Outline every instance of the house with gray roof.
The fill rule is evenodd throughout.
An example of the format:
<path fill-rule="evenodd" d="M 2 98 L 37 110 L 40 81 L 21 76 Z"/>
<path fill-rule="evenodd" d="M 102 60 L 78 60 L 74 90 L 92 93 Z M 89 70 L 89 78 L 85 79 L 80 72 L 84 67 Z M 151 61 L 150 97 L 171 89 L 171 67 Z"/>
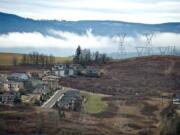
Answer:
<path fill-rule="evenodd" d="M 65 93 L 64 94 L 64 95 L 61 99 L 61 100 L 57 102 L 57 107 L 58 107 L 63 110 L 69 110 L 76 111 L 80 110 L 82 102 L 82 99 L 80 95 L 79 91 L 78 91 L 73 90 L 69 91 Z"/>
<path fill-rule="evenodd" d="M 8 75 L 7 79 L 11 81 L 28 81 L 28 79 L 29 79 L 27 74 L 23 73 L 13 73 L 9 75 Z"/>

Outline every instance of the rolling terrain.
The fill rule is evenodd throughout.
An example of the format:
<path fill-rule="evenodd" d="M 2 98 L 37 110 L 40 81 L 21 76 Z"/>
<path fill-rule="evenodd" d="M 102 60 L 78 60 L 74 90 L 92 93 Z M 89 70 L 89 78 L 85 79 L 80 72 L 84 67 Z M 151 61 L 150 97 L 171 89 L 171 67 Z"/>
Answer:
<path fill-rule="evenodd" d="M 61 83 L 66 86 L 76 88 L 85 91 L 89 91 L 95 93 L 101 93 L 113 96 L 108 97 L 104 97 L 104 100 L 108 105 L 104 111 L 96 114 L 91 114 L 89 119 L 86 116 L 84 119 L 85 122 L 84 125 L 88 123 L 94 125 L 98 125 L 102 132 L 104 132 L 99 134 L 126 135 L 159 135 L 165 129 L 161 129 L 163 123 L 161 117 L 161 112 L 170 105 L 172 98 L 173 93 L 179 94 L 180 86 L 180 57 L 172 56 L 151 56 L 147 57 L 133 58 L 129 59 L 110 62 L 102 66 L 100 66 L 101 70 L 104 74 L 101 78 L 93 78 L 81 77 L 64 79 Z M 162 95 L 166 95 L 164 99 L 162 101 Z M 88 121 L 90 119 L 92 121 Z"/>
<path fill-rule="evenodd" d="M 180 89 L 180 57 L 172 56 L 150 56 L 148 57 L 130 58 L 130 59 L 115 61 L 110 62 L 100 67 L 101 71 L 105 74 L 100 78 L 85 78 L 87 77 L 70 78 L 66 79 L 61 82 L 64 85 L 79 89 L 113 95 L 126 95 L 130 96 L 130 95 L 134 96 L 135 93 L 139 95 L 159 95 L 160 92 L 174 92 Z"/>
<path fill-rule="evenodd" d="M 170 104 L 172 93 L 179 93 L 180 87 L 180 57 L 170 56 L 151 56 L 147 57 L 134 58 L 116 61 L 112 61 L 99 67 L 104 74 L 99 78 L 91 78 L 79 76 L 75 78 L 67 78 L 60 81 L 60 84 L 66 86 L 79 89 L 82 96 L 87 97 L 80 112 L 73 112 L 69 111 L 65 112 L 65 118 L 61 118 L 59 115 L 58 110 L 54 109 L 46 110 L 37 107 L 19 106 L 12 107 L 0 106 L 1 113 L 0 124 L 1 133 L 9 133 L 13 134 L 22 133 L 27 134 L 36 133 L 60 135 L 75 135 L 79 134 L 84 135 L 159 135 L 162 130 L 162 121 L 161 114 Z M 161 93 L 165 93 L 167 96 L 162 101 Z M 21 126 L 16 127 L 18 122 Z"/>

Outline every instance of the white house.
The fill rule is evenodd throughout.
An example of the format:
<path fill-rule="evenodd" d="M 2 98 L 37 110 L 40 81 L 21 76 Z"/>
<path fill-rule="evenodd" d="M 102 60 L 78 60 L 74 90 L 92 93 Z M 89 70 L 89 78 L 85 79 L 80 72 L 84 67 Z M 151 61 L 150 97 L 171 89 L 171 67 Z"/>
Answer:
<path fill-rule="evenodd" d="M 7 93 L 3 93 L 5 94 L 0 94 L 0 102 L 6 104 L 12 104 L 14 102 L 15 96 L 13 94 Z"/>
<path fill-rule="evenodd" d="M 52 74 L 56 76 L 61 77 L 73 76 L 74 74 L 74 68 L 68 65 L 64 64 L 60 64 L 58 65 L 54 65 L 56 66 L 52 67 Z"/>

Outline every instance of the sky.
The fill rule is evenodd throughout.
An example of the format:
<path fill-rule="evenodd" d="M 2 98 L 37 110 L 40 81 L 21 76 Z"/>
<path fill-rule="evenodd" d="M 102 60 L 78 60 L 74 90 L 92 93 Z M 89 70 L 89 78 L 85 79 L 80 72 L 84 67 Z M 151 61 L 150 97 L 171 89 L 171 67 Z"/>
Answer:
<path fill-rule="evenodd" d="M 0 11 L 3 12 L 15 14 L 25 17 L 36 19 L 46 19 L 50 20 L 54 19 L 59 20 L 116 20 L 132 22 L 149 23 L 177 22 L 180 22 L 180 0 L 0 0 Z"/>

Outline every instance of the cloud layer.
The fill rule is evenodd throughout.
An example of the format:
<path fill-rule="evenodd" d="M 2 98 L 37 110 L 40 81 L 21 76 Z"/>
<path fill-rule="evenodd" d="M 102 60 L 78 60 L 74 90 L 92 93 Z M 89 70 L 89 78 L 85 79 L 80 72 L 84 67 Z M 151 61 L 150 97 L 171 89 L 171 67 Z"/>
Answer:
<path fill-rule="evenodd" d="M 0 38 L 0 44 L 1 42 L 0 50 L 4 48 L 10 48 L 8 49 L 15 48 L 35 48 L 36 51 L 49 50 L 47 49 L 55 50 L 56 55 L 65 55 L 62 50 L 70 51 L 68 55 L 72 54 L 72 50 L 75 50 L 78 45 L 81 45 L 82 48 L 89 48 L 93 50 L 98 50 L 102 52 L 106 52 L 108 53 L 117 51 L 118 46 L 119 42 L 120 44 L 119 37 L 97 36 L 93 35 L 91 31 L 92 30 L 87 30 L 86 34 L 82 35 L 79 35 L 75 33 L 66 32 L 51 30 L 49 30 L 49 33 L 53 36 L 43 36 L 42 34 L 38 33 L 20 33 L 14 32 L 16 33 L 10 33 L 7 35 L 1 35 Z M 153 47 L 165 46 L 176 45 L 177 48 L 180 48 L 180 34 L 166 33 L 157 33 L 153 38 Z M 135 51 L 135 47 L 138 46 L 142 46 L 144 45 L 146 40 L 145 40 L 144 36 L 140 35 L 139 36 L 135 38 L 131 37 L 127 37 L 125 40 L 125 45 L 127 49 L 127 51 L 131 52 Z M 57 54 L 58 49 L 59 50 L 59 54 Z"/>
<path fill-rule="evenodd" d="M 11 0 L 0 0 L 0 11 L 10 13 L 17 14 L 24 17 L 28 17 L 36 19 L 47 19 L 70 20 L 118 20 L 134 22 L 149 23 L 156 23 L 169 22 L 180 21 L 180 1 L 178 0 L 121 0 L 50 0 L 33 0 L 29 1 L 25 0 Z"/>

